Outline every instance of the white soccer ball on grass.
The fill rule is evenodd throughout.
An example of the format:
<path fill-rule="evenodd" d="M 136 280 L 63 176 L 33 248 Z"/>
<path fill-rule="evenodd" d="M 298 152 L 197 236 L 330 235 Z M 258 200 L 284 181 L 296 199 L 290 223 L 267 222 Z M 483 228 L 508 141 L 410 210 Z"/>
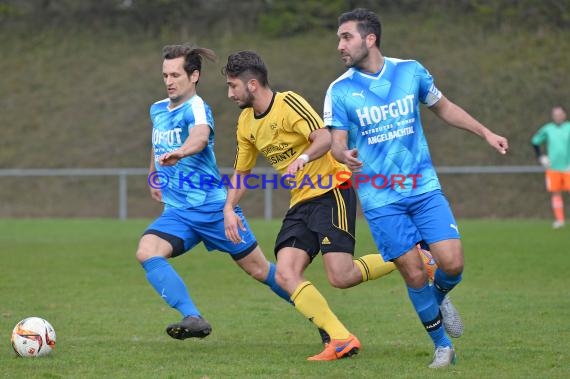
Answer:
<path fill-rule="evenodd" d="M 45 319 L 38 317 L 28 317 L 19 322 L 13 329 L 11 337 L 11 343 L 14 350 L 20 357 L 39 357 L 47 355 L 55 348 L 56 334 L 52 325 Z"/>

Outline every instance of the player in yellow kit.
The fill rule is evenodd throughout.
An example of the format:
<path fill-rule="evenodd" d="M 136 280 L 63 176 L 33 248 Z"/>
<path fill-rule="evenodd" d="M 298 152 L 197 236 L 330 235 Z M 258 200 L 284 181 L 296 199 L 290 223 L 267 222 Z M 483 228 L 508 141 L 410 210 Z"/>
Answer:
<path fill-rule="evenodd" d="M 290 295 L 296 309 L 321 329 L 330 335 L 330 342 L 326 344 L 323 352 L 307 359 L 311 360 L 332 360 L 356 354 L 361 346 L 359 340 L 339 321 L 315 286 L 303 276 L 304 270 L 321 250 L 328 281 L 336 288 L 347 288 L 368 280 L 376 279 L 394 270 L 394 263 L 383 261 L 379 254 L 371 254 L 353 260 L 355 239 L 356 195 L 351 185 L 345 183 L 351 175 L 345 166 L 337 162 L 330 153 L 331 136 L 319 116 L 304 98 L 293 92 L 275 92 L 269 87 L 267 69 L 261 57 L 250 51 L 240 51 L 229 56 L 227 64 L 223 69 L 228 85 L 228 97 L 236 102 L 243 111 L 239 117 L 237 129 L 237 152 L 234 166 L 235 170 L 224 211 L 227 238 L 240 244 L 242 227 L 240 219 L 233 210 L 248 187 L 244 181 L 255 165 L 259 152 L 282 176 L 281 184 L 291 189 L 291 203 L 275 243 L 275 253 L 277 258 L 276 281 Z"/>

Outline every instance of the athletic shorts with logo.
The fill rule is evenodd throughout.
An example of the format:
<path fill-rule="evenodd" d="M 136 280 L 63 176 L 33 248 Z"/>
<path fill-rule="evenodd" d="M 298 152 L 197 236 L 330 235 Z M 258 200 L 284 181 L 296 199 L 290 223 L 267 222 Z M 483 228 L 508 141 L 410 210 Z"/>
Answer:
<path fill-rule="evenodd" d="M 415 196 L 411 196 L 390 204 L 363 212 L 368 223 L 374 240 L 385 261 L 391 261 L 411 250 L 414 246 L 422 241 L 429 244 L 449 239 L 459 239 L 460 235 L 457 224 L 449 204 L 442 191 L 438 189 Z"/>
<path fill-rule="evenodd" d="M 312 261 L 320 251 L 324 254 L 331 252 L 345 252 L 353 255 L 355 243 L 355 225 L 357 201 L 354 189 L 350 188 L 335 188 L 323 194 L 295 205 L 289 209 L 282 223 L 282 227 L 276 239 L 275 250 L 276 255 L 283 247 L 294 247 L 306 251 Z"/>
<path fill-rule="evenodd" d="M 236 244 L 226 238 L 225 231 L 223 209 L 224 203 L 220 203 L 218 207 L 209 207 L 205 209 L 189 209 L 167 208 L 147 229 L 142 235 L 151 234 L 156 235 L 170 243 L 173 248 L 172 257 L 180 255 L 190 250 L 202 241 L 208 251 L 217 250 L 230 254 L 234 260 L 238 260 L 248 255 L 257 245 L 256 239 L 239 207 L 233 209 L 240 218 L 246 230 L 239 230 L 242 239 L 241 243 Z"/>

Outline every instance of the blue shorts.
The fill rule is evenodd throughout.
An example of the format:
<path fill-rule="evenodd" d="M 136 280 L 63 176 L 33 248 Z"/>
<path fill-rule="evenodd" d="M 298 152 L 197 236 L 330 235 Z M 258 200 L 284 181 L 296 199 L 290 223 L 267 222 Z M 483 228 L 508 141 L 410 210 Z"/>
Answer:
<path fill-rule="evenodd" d="M 420 195 L 409 197 L 387 205 L 364 212 L 374 240 L 384 260 L 389 261 L 396 259 L 410 250 L 419 242 L 423 241 L 429 244 L 449 239 L 459 239 L 460 236 L 457 225 L 449 204 L 443 193 L 438 189 Z"/>
<path fill-rule="evenodd" d="M 203 242 L 208 251 L 217 250 L 228 253 L 236 260 L 243 258 L 256 248 L 257 242 L 239 206 L 235 209 L 247 231 L 240 231 L 242 242 L 235 244 L 226 238 L 225 233 L 223 209 L 223 203 L 218 210 L 195 210 L 171 208 L 165 210 L 147 229 L 143 234 L 151 234 L 156 235 L 169 242 L 173 247 L 172 257 L 180 255 L 195 247 L 198 243 Z"/>

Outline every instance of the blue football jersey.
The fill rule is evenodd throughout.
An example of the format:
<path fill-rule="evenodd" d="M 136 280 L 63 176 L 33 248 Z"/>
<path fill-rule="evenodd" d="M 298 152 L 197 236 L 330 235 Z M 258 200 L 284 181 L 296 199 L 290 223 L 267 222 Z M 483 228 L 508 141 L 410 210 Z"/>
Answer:
<path fill-rule="evenodd" d="M 382 71 L 376 74 L 366 74 L 354 68 L 349 69 L 329 86 L 326 94 L 324 108 L 324 123 L 330 128 L 348 131 L 348 147 L 358 149 L 358 157 L 363 163 L 362 172 L 354 174 L 353 182 L 358 181 L 357 191 L 364 212 L 394 202 L 405 197 L 417 195 L 441 188 L 434 168 L 422 127 L 420 115 L 420 103 L 432 106 L 441 98 L 441 94 L 434 84 L 432 76 L 418 61 L 386 58 Z"/>
<path fill-rule="evenodd" d="M 153 124 L 152 139 L 156 171 L 160 174 L 162 189 L 162 197 L 166 208 L 191 208 L 200 207 L 204 210 L 211 208 L 217 208 L 226 201 L 226 189 L 222 184 L 214 153 L 214 121 L 211 109 L 198 95 L 194 95 L 191 99 L 172 109 L 168 109 L 169 99 L 162 100 L 153 104 L 150 109 L 150 116 Z M 196 125 L 208 125 L 211 129 L 207 146 L 201 152 L 181 159 L 175 166 L 161 166 L 158 162 L 158 158 L 165 153 L 173 151 L 182 146 L 188 137 L 190 129 Z"/>

